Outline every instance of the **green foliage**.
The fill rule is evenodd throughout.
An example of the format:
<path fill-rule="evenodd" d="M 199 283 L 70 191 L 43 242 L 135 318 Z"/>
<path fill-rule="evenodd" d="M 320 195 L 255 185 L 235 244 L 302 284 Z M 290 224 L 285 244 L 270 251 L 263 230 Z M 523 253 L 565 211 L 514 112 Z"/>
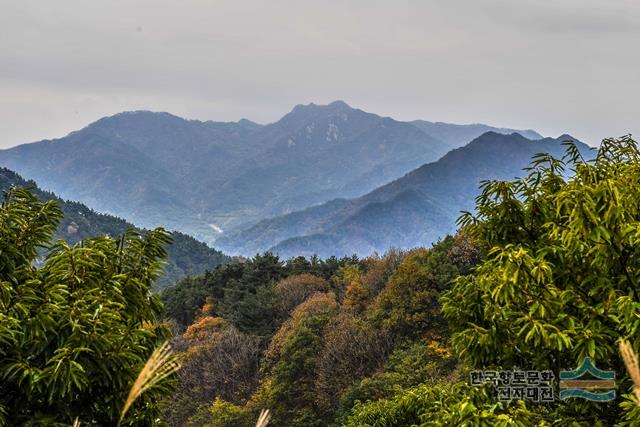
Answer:
<path fill-rule="evenodd" d="M 242 263 L 221 266 L 203 276 L 185 280 L 162 293 L 168 312 L 186 331 L 175 344 L 184 350 L 179 390 L 167 413 L 173 424 L 205 425 L 212 422 L 230 425 L 250 413 L 254 419 L 261 408 L 269 408 L 273 416 L 272 425 L 294 426 L 333 425 L 346 420 L 355 401 L 366 401 L 393 397 L 396 393 L 424 382 L 434 383 L 447 377 L 454 368 L 455 359 L 441 343 L 445 329 L 439 310 L 438 296 L 459 272 L 468 273 L 477 262 L 479 253 L 475 241 L 468 236 L 446 237 L 431 249 L 419 249 L 408 253 L 396 251 L 362 260 L 348 258 L 327 260 L 296 258 L 283 262 L 268 253 Z M 231 341 L 239 351 L 223 350 L 219 325 L 227 323 L 246 339 Z M 256 372 L 250 362 L 257 353 L 260 358 L 260 370 Z M 208 406 L 217 401 L 215 413 L 197 409 Z"/>
<path fill-rule="evenodd" d="M 226 288 L 234 285 L 237 281 L 241 280 L 245 270 L 245 266 L 242 262 L 218 266 L 214 271 L 207 271 L 203 276 L 187 277 L 174 285 L 163 290 L 160 295 L 165 308 L 166 316 L 178 322 L 181 330 L 185 328 L 194 322 L 199 311 L 209 297 L 214 301 L 223 301 Z"/>
<path fill-rule="evenodd" d="M 162 292 L 161 297 L 166 309 L 167 316 L 177 321 L 181 329 L 187 328 L 195 319 L 199 310 L 209 298 L 216 303 L 216 314 L 223 316 L 244 332 L 267 336 L 273 333 L 284 319 L 281 310 L 285 302 L 278 295 L 274 295 L 274 285 L 283 279 L 304 274 L 310 274 L 328 280 L 342 267 L 358 262 L 357 258 L 330 258 L 323 261 L 314 256 L 309 260 L 301 257 L 282 262 L 278 257 L 266 252 L 243 262 L 221 265 L 201 276 L 187 278 Z"/>
<path fill-rule="evenodd" d="M 292 319 L 285 323 L 271 343 L 266 356 L 275 362 L 262 368 L 266 375 L 253 401 L 271 409 L 275 425 L 301 426 L 322 425 L 317 413 L 315 387 L 315 372 L 320 352 L 323 346 L 323 336 L 327 325 L 338 310 L 334 295 L 317 293 L 295 310 Z"/>
<path fill-rule="evenodd" d="M 424 383 L 435 384 L 444 380 L 454 369 L 456 360 L 449 350 L 436 341 L 426 342 L 420 340 L 397 348 L 389 357 L 383 370 L 376 372 L 365 378 L 342 393 L 335 418 L 340 421 L 345 421 L 357 401 L 364 402 L 392 398 L 404 390 L 412 388 Z"/>
<path fill-rule="evenodd" d="M 160 294 L 165 310 L 166 315 L 177 322 L 181 330 L 195 321 L 197 313 L 205 303 L 209 294 L 208 290 L 203 285 L 202 287 L 200 278 L 188 277 L 178 282 L 178 285 L 164 289 Z"/>
<path fill-rule="evenodd" d="M 309 325 L 303 324 L 289 336 L 282 350 L 280 362 L 273 369 L 272 387 L 268 402 L 274 407 L 274 419 L 286 425 L 305 425 L 311 413 L 311 409 L 315 400 L 313 374 L 317 356 L 322 346 L 321 335 L 317 328 L 322 327 L 322 319 L 312 318 L 308 320 Z"/>
<path fill-rule="evenodd" d="M 71 247 L 61 240 L 52 246 L 41 268 L 34 267 L 40 248 L 47 248 L 63 214 L 53 201 L 43 203 L 26 190 L 14 189 L 6 193 L 0 212 L 0 426 L 10 421 L 15 425 L 69 425 L 76 417 L 86 424 L 94 423 L 115 425 L 134 380 L 157 344 L 168 337 L 168 329 L 156 325 L 161 311 L 161 301 L 148 290 L 161 273 L 166 252 L 163 247 L 171 241 L 168 234 L 161 228 L 144 234 L 128 231 L 119 238 L 101 237 L 83 241 Z M 163 382 L 142 395 L 130 409 L 124 424 L 139 425 L 156 425 L 160 413 L 158 401 L 170 391 L 170 382 Z"/>
<path fill-rule="evenodd" d="M 387 285 L 378 296 L 373 306 L 372 312 L 374 319 L 381 322 L 384 327 L 390 330 L 399 337 L 417 337 L 427 330 L 444 329 L 444 323 L 440 315 L 439 297 L 441 292 L 449 288 L 450 281 L 458 275 L 458 269 L 448 257 L 447 250 L 452 246 L 452 239 L 434 246 L 432 250 L 418 249 L 409 252 L 390 278 Z"/>
<path fill-rule="evenodd" d="M 329 257 L 325 259 L 321 259 L 315 255 L 308 259 L 301 256 L 288 259 L 286 263 L 286 267 L 289 275 L 308 273 L 326 280 L 331 279 L 338 269 L 347 265 L 354 265 L 359 263 L 359 259 L 355 256 L 338 258 L 334 256 Z"/>
<path fill-rule="evenodd" d="M 164 268 L 163 274 L 154 284 L 154 289 L 158 290 L 173 284 L 178 280 L 186 277 L 201 274 L 220 265 L 235 262 L 235 259 L 226 255 L 220 251 L 212 248 L 188 235 L 175 231 L 171 233 L 172 243 L 167 246 L 167 262 Z"/>
<path fill-rule="evenodd" d="M 477 200 L 476 215 L 467 214 L 460 219 L 467 232 L 481 240 L 488 250 L 487 259 L 472 276 L 460 277 L 453 288 L 443 299 L 444 313 L 452 331 L 454 350 L 473 368 L 491 367 L 559 370 L 575 368 L 586 356 L 591 357 L 599 368 L 615 370 L 620 378 L 625 374 L 617 349 L 618 338 L 623 337 L 638 345 L 640 272 L 640 153 L 631 137 L 604 140 L 594 162 L 585 162 L 576 147 L 569 145 L 564 161 L 541 153 L 536 157 L 526 177 L 512 182 L 487 182 Z M 560 423 L 580 421 L 590 426 L 599 423 L 612 425 L 621 420 L 628 409 L 619 400 L 611 404 L 597 404 L 575 400 L 553 407 L 556 411 L 544 418 Z M 571 168 L 571 179 L 566 179 L 566 166 Z"/>
<path fill-rule="evenodd" d="M 252 291 L 248 290 L 239 291 L 238 288 L 226 293 L 223 303 L 223 314 L 242 331 L 248 333 L 266 337 L 270 336 L 275 330 L 277 326 L 275 323 L 276 319 L 274 295 L 271 280 L 270 283 L 259 286 Z"/>
<path fill-rule="evenodd" d="M 253 427 L 256 418 L 253 413 L 244 408 L 222 400 L 220 398 L 216 398 L 209 409 L 210 413 L 210 420 L 202 426 L 206 427 Z"/>
<path fill-rule="evenodd" d="M 495 403 L 495 395 L 486 388 L 469 387 L 462 384 L 440 384 L 436 385 L 424 384 L 403 392 L 392 398 L 365 403 L 357 402 L 344 427 L 450 426 L 494 426 L 498 427 L 517 426 L 550 426 L 538 415 L 521 402 L 505 403 Z"/>
<path fill-rule="evenodd" d="M 186 331 L 175 340 L 176 347 L 182 350 L 183 362 L 177 393 L 166 411 L 167 417 L 176 425 L 182 425 L 190 418 L 194 425 L 203 425 L 204 421 L 197 420 L 211 418 L 209 411 L 202 412 L 197 409 L 219 398 L 225 402 L 251 412 L 254 423 L 257 416 L 256 409 L 269 408 L 273 411 L 275 424 L 280 420 L 300 425 L 307 425 L 320 419 L 314 402 L 316 375 L 313 369 L 324 344 L 324 325 L 337 312 L 338 306 L 335 295 L 329 290 L 340 290 L 330 280 L 339 269 L 359 261 L 354 258 L 307 259 L 300 257 L 283 262 L 277 257 L 267 253 L 242 262 L 220 266 L 202 276 L 184 279 L 175 286 L 164 290 L 161 295 L 168 317 L 176 321 L 178 331 Z M 206 334 L 215 316 L 229 324 L 220 331 Z M 259 379 L 257 366 L 260 356 L 262 368 Z M 205 339 L 193 339 L 204 334 Z"/>

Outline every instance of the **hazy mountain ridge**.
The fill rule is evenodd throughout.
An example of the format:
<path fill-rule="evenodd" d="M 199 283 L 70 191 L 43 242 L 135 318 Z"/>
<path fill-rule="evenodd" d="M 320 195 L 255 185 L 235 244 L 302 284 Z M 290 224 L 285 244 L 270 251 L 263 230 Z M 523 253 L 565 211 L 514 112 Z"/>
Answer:
<path fill-rule="evenodd" d="M 315 253 L 321 256 L 354 254 L 366 255 L 375 251 L 382 252 L 392 246 L 404 248 L 428 245 L 447 233 L 455 232 L 455 222 L 461 210 L 472 210 L 480 181 L 488 179 L 511 179 L 523 174 L 522 168 L 526 167 L 537 152 L 547 152 L 560 157 L 564 154 L 563 141 L 574 140 L 585 154 L 590 148 L 566 134 L 556 139 L 548 138 L 532 141 L 516 133 L 507 136 L 489 131 L 462 148 L 453 150 L 435 162 L 429 163 L 361 197 L 349 200 L 337 200 L 298 212 L 264 221 L 244 231 L 221 240 L 220 244 L 229 251 L 249 254 L 269 249 L 285 257 L 297 254 L 310 255 Z"/>
<path fill-rule="evenodd" d="M 271 141 L 257 159 L 251 159 L 238 166 L 242 173 L 224 184 L 217 194 L 219 203 L 226 208 L 249 208 L 260 212 L 260 216 L 277 214 L 306 207 L 337 197 L 347 197 L 358 195 L 411 169 L 423 159 L 435 159 L 446 152 L 446 146 L 410 125 L 352 108 L 343 102 L 338 101 L 325 106 L 310 105 L 299 105 L 277 122 L 263 128 L 259 137 Z M 370 176 L 375 170 L 377 182 L 372 182 Z"/>
<path fill-rule="evenodd" d="M 508 128 L 500 128 L 477 123 L 475 124 L 455 124 L 440 122 L 432 122 L 424 120 L 415 120 L 410 123 L 422 130 L 424 132 L 446 143 L 451 149 L 458 148 L 487 132 L 494 132 L 502 134 L 507 134 L 518 133 L 528 139 L 536 140 L 544 137 L 532 129 L 521 130 Z"/>
<path fill-rule="evenodd" d="M 244 229 L 266 218 L 293 212 L 337 198 L 354 198 L 367 193 L 444 154 L 455 144 L 464 144 L 463 137 L 485 125 L 471 125 L 471 130 L 459 125 L 452 125 L 451 135 L 444 133 L 448 125 L 439 123 L 436 127 L 446 142 L 421 130 L 427 122 L 403 122 L 352 108 L 341 100 L 325 105 L 299 105 L 275 123 L 262 125 L 243 119 L 237 122 L 222 122 L 187 120 L 170 114 L 144 111 L 126 112 L 103 118 L 62 138 L 23 145 L 0 151 L 0 164 L 38 181 L 43 187 L 67 199 L 77 200 L 97 210 L 123 217 L 142 227 L 164 226 L 186 232 L 202 240 L 211 242 L 227 233 Z"/>
<path fill-rule="evenodd" d="M 84 239 L 105 234 L 116 236 L 130 228 L 136 228 L 130 223 L 120 218 L 105 214 L 98 213 L 81 203 L 62 199 L 52 193 L 41 190 L 34 181 L 26 180 L 18 174 L 8 169 L 0 167 L 0 191 L 5 191 L 12 187 L 29 188 L 40 200 L 54 200 L 62 210 L 64 214 L 54 238 L 64 240 L 70 244 L 74 244 Z M 156 287 L 162 287 L 173 283 L 180 278 L 205 272 L 220 264 L 231 262 L 232 258 L 183 233 L 173 231 L 172 235 L 173 243 L 167 248 L 168 258 L 164 274 L 157 283 Z"/>

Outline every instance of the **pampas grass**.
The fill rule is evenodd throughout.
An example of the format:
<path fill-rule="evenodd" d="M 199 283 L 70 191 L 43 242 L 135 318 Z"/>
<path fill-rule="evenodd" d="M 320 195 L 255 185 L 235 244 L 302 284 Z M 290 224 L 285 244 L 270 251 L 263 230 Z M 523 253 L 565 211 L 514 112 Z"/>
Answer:
<path fill-rule="evenodd" d="M 132 404 L 144 393 L 158 384 L 178 370 L 180 366 L 173 356 L 169 343 L 165 342 L 153 352 L 140 372 L 130 391 L 121 413 L 118 425 L 121 424 Z"/>
<path fill-rule="evenodd" d="M 121 424 L 132 405 L 141 395 L 180 369 L 180 365 L 175 359 L 171 350 L 169 343 L 165 342 L 160 347 L 156 348 L 143 367 L 130 390 L 129 394 L 120 415 L 118 426 Z M 260 414 L 255 427 L 267 427 L 271 417 L 269 409 L 263 409 Z M 77 417 L 73 422 L 72 427 L 80 427 L 80 422 Z"/>
<path fill-rule="evenodd" d="M 640 405 L 640 369 L 637 355 L 634 351 L 632 347 L 626 340 L 622 339 L 620 342 L 620 351 L 627 370 L 634 384 L 633 391 L 635 399 L 637 405 Z"/>
<path fill-rule="evenodd" d="M 256 427 L 266 427 L 270 419 L 270 414 L 268 409 L 263 409 L 260 414 L 260 415 L 256 424 Z"/>

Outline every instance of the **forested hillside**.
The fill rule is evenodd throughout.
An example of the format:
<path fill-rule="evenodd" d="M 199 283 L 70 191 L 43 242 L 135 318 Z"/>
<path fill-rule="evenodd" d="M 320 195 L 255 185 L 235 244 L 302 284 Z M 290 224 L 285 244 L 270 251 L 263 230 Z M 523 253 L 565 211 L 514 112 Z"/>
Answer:
<path fill-rule="evenodd" d="M 161 294 L 175 331 L 174 343 L 184 357 L 176 394 L 164 413 L 173 425 L 229 427 L 253 426 L 261 409 L 270 408 L 272 426 L 383 426 L 387 427 L 480 425 L 495 426 L 605 425 L 632 426 L 640 421 L 640 404 L 629 394 L 629 377 L 617 349 L 620 339 L 630 340 L 636 351 L 640 345 L 637 330 L 640 252 L 638 239 L 640 154 L 633 139 L 604 140 L 595 161 L 587 162 L 576 144 L 566 145 L 564 161 L 544 153 L 537 156 L 522 178 L 509 181 L 488 181 L 482 188 L 475 212 L 461 216 L 461 230 L 430 247 L 388 252 L 381 257 L 317 259 L 294 258 L 285 262 L 268 253 L 242 263 L 220 267 L 206 275 L 184 280 Z M 556 379 L 559 371 L 578 367 L 587 356 L 601 369 L 615 372 L 619 391 L 612 402 L 554 398 L 542 403 L 526 396 L 503 401 L 492 383 L 470 385 L 471 370 L 507 370 L 552 372 Z M 552 379 L 549 386 L 557 393 L 558 383 Z"/>
<path fill-rule="evenodd" d="M 208 0 L 0 0 L 0 427 L 640 427 L 640 139 L 640 0 L 406 0 L 402 1 Z"/>
<path fill-rule="evenodd" d="M 577 144 L 566 144 L 563 160 L 544 153 L 536 155 L 521 179 L 486 181 L 473 211 L 460 216 L 459 231 L 429 247 L 388 251 L 382 256 L 283 259 L 268 253 L 183 279 L 157 296 L 148 290 L 159 275 L 169 234 L 162 230 L 86 239 L 71 247 L 64 243 L 49 245 L 63 213 L 54 201 L 44 203 L 24 189 L 10 189 L 0 207 L 0 376 L 0 425 L 71 424 L 157 425 L 161 419 L 175 426 L 212 427 L 253 427 L 262 409 L 269 409 L 271 427 L 319 426 L 374 427 L 485 425 L 490 426 L 635 426 L 640 422 L 640 403 L 630 392 L 640 393 L 638 320 L 640 283 L 640 152 L 631 137 L 604 140 L 594 160 L 586 160 Z M 558 398 L 558 375 L 586 362 L 615 377 L 614 385 L 583 386 L 614 389 L 602 399 Z M 544 381 L 551 397 L 543 401 L 528 393 L 505 398 L 499 382 L 473 380 L 481 372 L 504 371 L 523 373 L 550 373 Z M 172 329 L 173 356 L 162 343 Z M 45 262 L 34 262 L 42 247 L 49 248 Z M 5 180 L 19 178 L 4 170 Z"/>
<path fill-rule="evenodd" d="M 252 426 L 262 407 L 271 409 L 273 426 L 317 426 L 336 425 L 346 420 L 356 400 L 386 397 L 398 390 L 452 375 L 456 360 L 447 348 L 446 324 L 439 313 L 438 296 L 457 275 L 469 273 L 479 256 L 479 248 L 464 235 L 446 238 L 431 249 L 417 249 L 405 252 L 391 251 L 381 257 L 331 259 L 327 260 L 296 258 L 284 262 L 271 254 L 260 255 L 244 263 L 220 267 L 207 275 L 182 281 L 161 294 L 168 316 L 175 320 L 175 347 L 185 352 L 176 398 L 166 411 L 172 425 Z"/>
<path fill-rule="evenodd" d="M 0 167 L 0 191 L 6 191 L 12 187 L 18 187 L 27 188 L 41 200 L 45 201 L 54 200 L 63 212 L 63 216 L 54 235 L 54 239 L 62 239 L 72 245 L 84 239 L 103 235 L 118 236 L 128 229 L 136 229 L 132 224 L 120 218 L 114 216 L 98 213 L 81 203 L 63 200 L 52 193 L 41 190 L 34 181 L 28 181 L 9 169 Z M 171 237 L 172 243 L 167 247 L 168 257 L 167 263 L 164 268 L 164 274 L 157 280 L 155 287 L 161 288 L 189 275 L 200 274 L 221 264 L 231 262 L 231 258 L 199 241 L 179 232 L 172 232 Z"/>

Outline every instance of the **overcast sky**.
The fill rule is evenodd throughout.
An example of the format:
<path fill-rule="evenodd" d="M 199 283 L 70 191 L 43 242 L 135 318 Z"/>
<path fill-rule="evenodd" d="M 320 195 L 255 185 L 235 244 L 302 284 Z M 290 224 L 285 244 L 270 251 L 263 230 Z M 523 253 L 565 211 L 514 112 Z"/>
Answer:
<path fill-rule="evenodd" d="M 100 0 L 54 1 L 0 0 L 0 147 L 62 136 L 103 116 L 126 110 L 167 111 L 186 118 L 234 121 L 244 117 L 262 123 L 275 121 L 298 103 L 325 103 L 341 98 L 354 107 L 403 120 L 422 119 L 462 123 L 479 122 L 508 127 L 533 128 L 546 135 L 555 136 L 568 132 L 592 144 L 604 137 L 633 133 L 640 137 L 640 0 L 417 0 L 413 1 L 253 0 Z"/>

